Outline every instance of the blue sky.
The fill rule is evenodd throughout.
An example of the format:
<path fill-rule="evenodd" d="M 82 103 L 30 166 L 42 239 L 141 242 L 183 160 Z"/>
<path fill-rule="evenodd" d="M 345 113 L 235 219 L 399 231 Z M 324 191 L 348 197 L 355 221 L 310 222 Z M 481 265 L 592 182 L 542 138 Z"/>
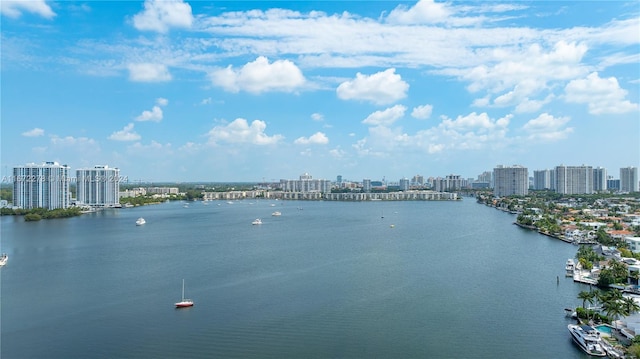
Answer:
<path fill-rule="evenodd" d="M 136 181 L 252 181 L 293 179 L 306 172 L 317 178 L 334 180 L 338 174 L 349 180 L 394 180 L 419 174 L 429 178 L 457 174 L 470 179 L 501 164 L 528 166 L 530 173 L 562 164 L 604 167 L 617 179 L 621 167 L 640 166 L 640 4 L 636 1 L 517 1 L 513 2 L 275 1 L 1 1 L 1 157 L 3 177 L 9 174 L 14 165 L 55 160 L 74 169 L 104 164 L 120 168 L 122 175 Z"/>

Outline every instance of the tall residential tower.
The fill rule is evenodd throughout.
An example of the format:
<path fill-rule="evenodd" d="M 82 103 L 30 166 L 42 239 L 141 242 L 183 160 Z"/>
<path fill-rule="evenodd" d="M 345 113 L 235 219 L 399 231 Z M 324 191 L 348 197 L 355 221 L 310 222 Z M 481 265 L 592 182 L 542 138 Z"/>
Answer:
<path fill-rule="evenodd" d="M 77 199 L 78 204 L 82 205 L 86 205 L 94 207 L 119 207 L 119 183 L 120 177 L 118 168 L 112 168 L 106 166 L 95 166 L 94 168 L 76 169 Z"/>
<path fill-rule="evenodd" d="M 638 173 L 638 167 L 627 167 L 625 168 L 620 168 L 620 192 L 639 192 Z"/>
<path fill-rule="evenodd" d="M 557 193 L 564 194 L 592 194 L 594 189 L 593 182 L 594 177 L 593 174 L 593 168 L 590 166 L 569 166 L 561 165 L 555 167 L 555 189 Z"/>
<path fill-rule="evenodd" d="M 45 162 L 40 165 L 33 163 L 22 166 L 16 166 L 13 170 L 13 206 L 25 209 L 41 208 L 50 209 L 67 208 L 70 206 L 69 173 L 69 167 L 55 162 Z"/>
<path fill-rule="evenodd" d="M 499 197 L 514 195 L 521 195 L 523 196 L 528 194 L 528 169 L 522 166 L 516 165 L 509 167 L 499 165 L 493 170 L 494 188 L 494 196 Z"/>

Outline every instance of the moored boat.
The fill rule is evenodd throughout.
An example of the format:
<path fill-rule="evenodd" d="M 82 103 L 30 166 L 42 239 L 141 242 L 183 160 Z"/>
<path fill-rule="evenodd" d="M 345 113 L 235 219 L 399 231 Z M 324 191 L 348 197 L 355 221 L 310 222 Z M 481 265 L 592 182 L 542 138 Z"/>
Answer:
<path fill-rule="evenodd" d="M 258 218 L 256 219 L 252 222 L 252 225 L 261 225 L 262 223 L 261 219 Z"/>
<path fill-rule="evenodd" d="M 136 220 L 136 225 L 139 226 L 144 225 L 146 222 L 147 221 L 143 218 L 141 217 Z"/>
<path fill-rule="evenodd" d="M 0 257 L 0 266 L 4 266 L 7 263 L 8 259 L 8 255 L 5 253 L 3 253 Z"/>
<path fill-rule="evenodd" d="M 594 327 L 587 325 L 581 325 L 569 324 L 568 329 L 574 342 L 586 353 L 590 355 L 603 357 L 607 355 L 602 344 L 603 342 L 598 331 Z"/>
<path fill-rule="evenodd" d="M 276 211 L 272 213 L 272 216 L 281 216 L 281 212 L 277 211 Z"/>
<path fill-rule="evenodd" d="M 566 263 L 565 267 L 566 271 L 566 276 L 573 276 L 575 268 L 575 261 L 574 263 L 573 259 L 569 258 Z"/>
<path fill-rule="evenodd" d="M 189 299 L 186 299 L 184 296 L 184 280 L 183 278 L 182 291 L 182 298 L 180 302 L 175 303 L 175 307 L 178 308 L 190 307 L 194 305 L 194 304 L 193 300 Z"/>

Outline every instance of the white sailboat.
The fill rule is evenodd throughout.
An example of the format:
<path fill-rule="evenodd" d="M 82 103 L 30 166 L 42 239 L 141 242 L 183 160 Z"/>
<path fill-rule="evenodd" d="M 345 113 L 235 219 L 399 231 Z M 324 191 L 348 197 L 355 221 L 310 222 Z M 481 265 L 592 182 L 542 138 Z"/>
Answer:
<path fill-rule="evenodd" d="M 189 307 L 193 306 L 194 304 L 193 300 L 189 299 L 185 299 L 184 292 L 184 280 L 183 278 L 182 291 L 182 298 L 180 302 L 175 303 L 176 308 L 180 308 Z"/>

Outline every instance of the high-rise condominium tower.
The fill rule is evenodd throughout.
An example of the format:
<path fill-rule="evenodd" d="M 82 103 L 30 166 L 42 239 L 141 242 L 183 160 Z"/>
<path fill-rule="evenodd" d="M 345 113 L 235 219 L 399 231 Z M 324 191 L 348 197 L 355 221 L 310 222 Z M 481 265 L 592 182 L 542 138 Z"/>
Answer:
<path fill-rule="evenodd" d="M 516 165 L 509 167 L 499 165 L 493 170 L 494 186 L 494 196 L 501 197 L 512 195 L 521 195 L 523 196 L 528 194 L 528 169 L 522 166 Z"/>
<path fill-rule="evenodd" d="M 93 168 L 80 169 L 76 170 L 77 198 L 78 203 L 82 205 L 86 205 L 94 207 L 114 207 L 119 205 L 119 168 L 112 168 L 106 166 L 96 166 Z"/>
<path fill-rule="evenodd" d="M 593 184 L 593 168 L 590 166 L 567 166 L 561 165 L 555 167 L 555 180 L 556 182 L 555 189 L 557 193 L 566 194 L 592 194 L 594 189 Z"/>
<path fill-rule="evenodd" d="M 17 207 L 25 209 L 41 208 L 50 209 L 67 208 L 70 206 L 69 175 L 69 167 L 55 162 L 45 162 L 39 165 L 34 163 L 14 167 L 13 172 L 13 205 Z"/>
<path fill-rule="evenodd" d="M 620 169 L 620 192 L 639 192 L 638 173 L 638 167 L 628 167 Z"/>

